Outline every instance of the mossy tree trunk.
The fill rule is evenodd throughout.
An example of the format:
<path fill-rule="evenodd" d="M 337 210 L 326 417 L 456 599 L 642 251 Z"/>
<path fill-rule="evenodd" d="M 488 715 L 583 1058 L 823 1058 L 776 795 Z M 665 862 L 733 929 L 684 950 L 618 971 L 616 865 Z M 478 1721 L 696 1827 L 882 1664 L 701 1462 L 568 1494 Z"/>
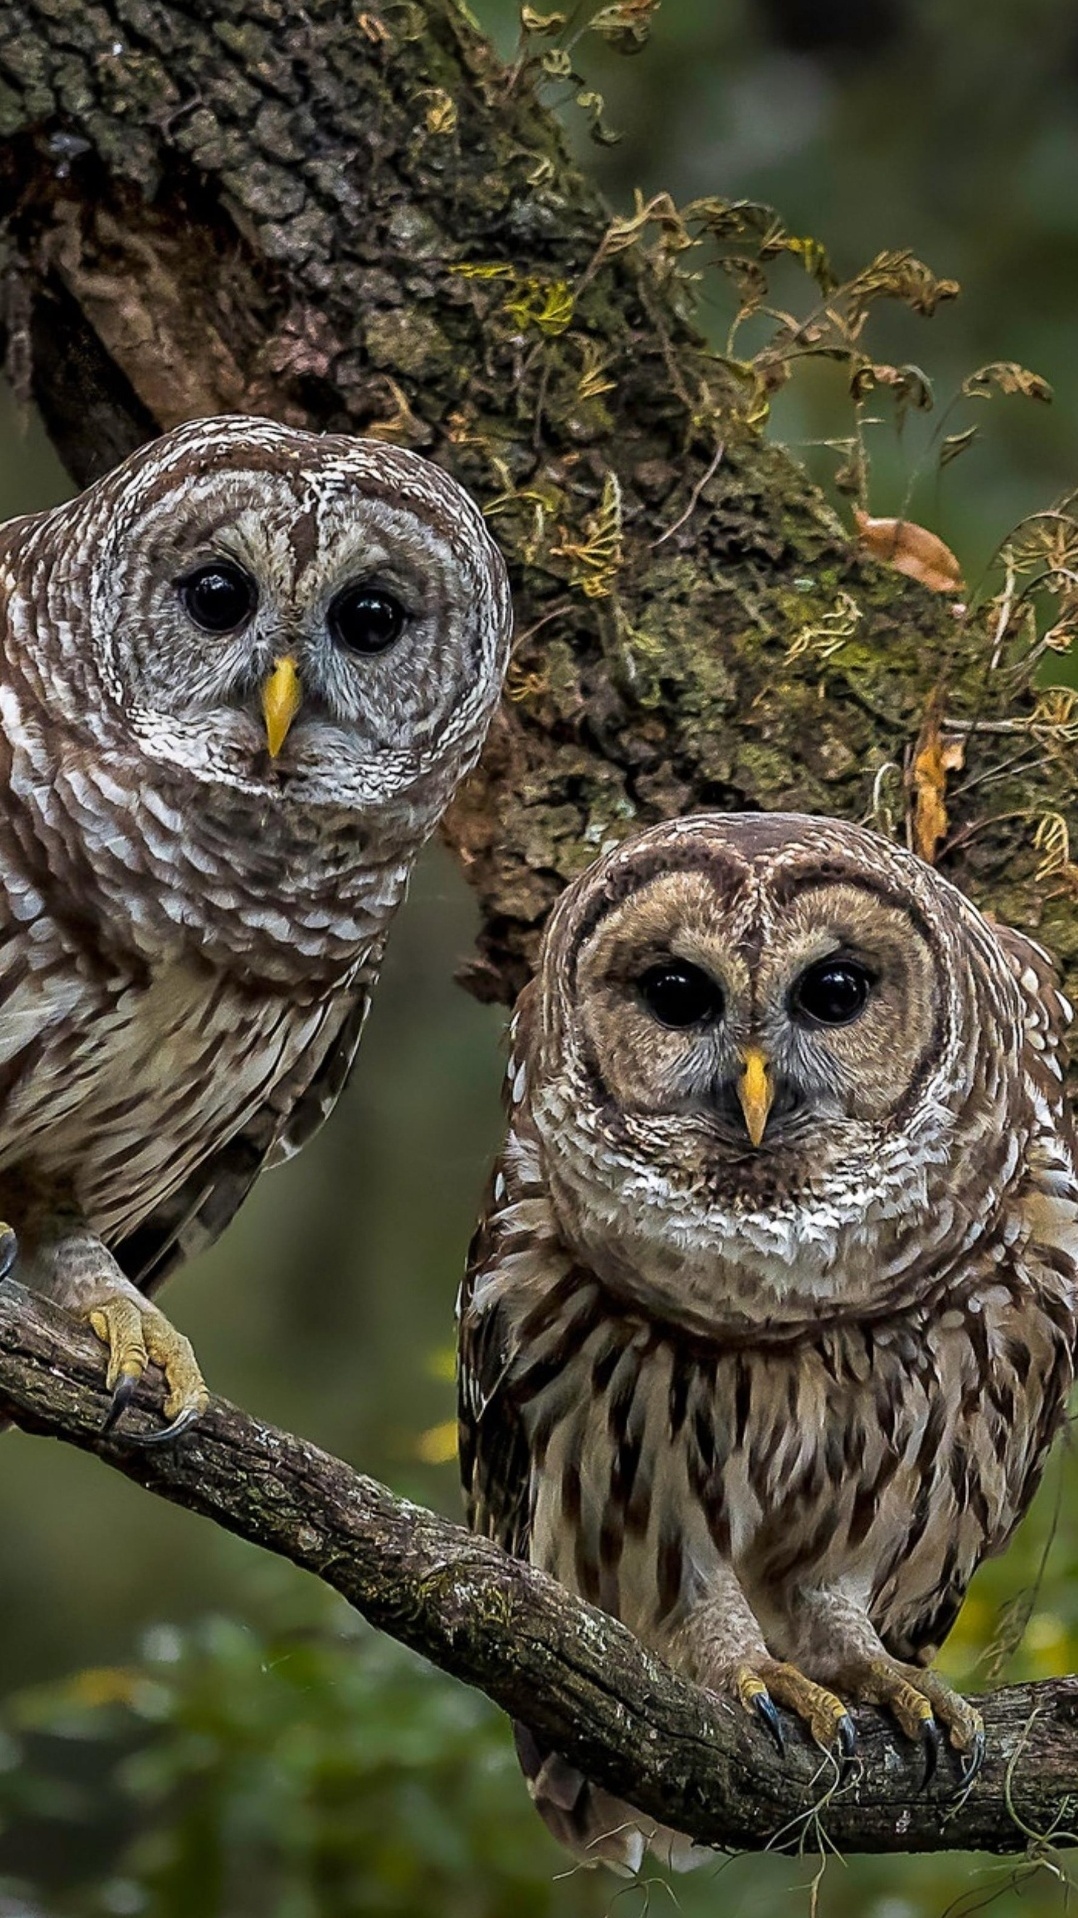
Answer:
<path fill-rule="evenodd" d="M 1033 835 L 1046 816 L 1074 817 L 1075 761 L 1047 724 L 1027 730 L 1035 702 L 1021 671 L 992 669 L 983 625 L 957 620 L 946 601 L 863 558 L 805 477 L 752 429 L 735 369 L 709 352 L 680 310 L 676 287 L 637 246 L 609 245 L 610 213 L 567 155 L 557 125 L 449 0 L 385 0 L 367 10 L 327 0 L 221 0 L 211 9 L 165 0 L 9 0 L 0 15 L 0 218 L 3 235 L 3 342 L 11 376 L 37 403 L 73 478 L 85 483 L 146 437 L 189 416 L 242 409 L 321 429 L 376 433 L 443 461 L 485 504 L 514 571 L 519 632 L 504 715 L 447 828 L 481 900 L 484 930 L 470 983 L 484 995 L 508 998 L 524 979 L 548 903 L 608 838 L 693 806 L 782 808 L 871 817 L 884 789 L 903 829 L 903 778 L 929 710 L 966 731 L 966 768 L 952 781 L 941 861 L 984 907 L 1040 933 L 1078 986 L 1078 927 L 1067 882 L 1045 878 Z M 883 1812 L 843 1815 L 843 1844 L 872 1843 L 1015 1843 L 998 1756 L 958 1823 L 912 1816 L 905 1763 L 872 1785 Z M 544 1720 L 609 1783 L 658 1810 L 662 1765 L 632 1773 L 609 1756 L 618 1726 L 642 1750 L 639 1724 L 614 1713 L 604 1743 L 552 1704 Z M 514 1703 L 504 1631 L 492 1640 L 492 1693 Z M 762 1841 L 779 1813 L 739 1814 L 735 1836 Z M 1053 1806 L 1078 1780 L 1066 1754 L 1050 1781 Z M 9 1405 L 32 1425 L 49 1419 L 18 1398 L 9 1366 Z M 86 1444 L 86 1419 L 71 1409 L 66 1435 Z M 715 1738 L 740 1751 L 743 1729 L 718 1726 Z M 1045 1705 L 1054 1722 L 1071 1711 L 1069 1691 Z M 145 1473 L 166 1491 L 168 1462 Z M 2 1340 L 17 1357 L 18 1321 Z M 713 1796 L 708 1830 L 724 1829 Z"/>

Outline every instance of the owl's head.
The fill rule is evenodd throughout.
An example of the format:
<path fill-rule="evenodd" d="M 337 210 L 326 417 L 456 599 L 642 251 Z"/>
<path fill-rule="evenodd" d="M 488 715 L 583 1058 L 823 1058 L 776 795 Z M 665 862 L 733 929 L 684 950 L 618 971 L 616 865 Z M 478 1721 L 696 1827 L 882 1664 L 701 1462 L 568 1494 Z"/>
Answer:
<path fill-rule="evenodd" d="M 29 603 L 44 599 L 62 656 L 49 662 L 51 687 L 75 722 L 92 701 L 94 726 L 106 746 L 132 739 L 142 760 L 282 805 L 367 810 L 424 803 L 428 786 L 444 805 L 446 789 L 475 761 L 499 695 L 508 652 L 511 613 L 504 565 L 473 502 L 445 472 L 409 451 L 370 440 L 297 431 L 266 420 L 233 416 L 187 423 L 141 449 L 76 500 L 22 526 L 21 575 L 32 580 Z"/>
<path fill-rule="evenodd" d="M 606 856 L 562 896 L 548 927 L 538 980 L 529 1104 L 542 1138 L 552 1194 L 570 1237 L 616 1279 L 668 1293 L 711 1326 L 718 1316 L 776 1322 L 886 1297 L 914 1240 L 962 1236 L 962 1174 L 974 1177 L 978 1152 L 999 1150 L 999 1109 L 1021 1038 L 1021 1005 L 1004 953 L 987 922 L 940 875 L 889 842 L 842 822 L 773 814 L 693 817 L 654 828 Z"/>

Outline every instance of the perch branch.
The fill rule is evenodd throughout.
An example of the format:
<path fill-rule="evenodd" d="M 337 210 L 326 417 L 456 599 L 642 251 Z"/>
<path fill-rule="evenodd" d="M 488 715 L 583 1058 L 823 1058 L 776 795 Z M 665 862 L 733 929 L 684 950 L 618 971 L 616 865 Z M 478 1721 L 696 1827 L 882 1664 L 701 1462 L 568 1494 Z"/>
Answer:
<path fill-rule="evenodd" d="M 572 1597 L 552 1580 L 433 1513 L 408 1503 L 313 1445 L 215 1399 L 201 1423 L 174 1446 L 143 1450 L 99 1434 L 106 1407 L 100 1347 L 66 1315 L 10 1282 L 0 1287 L 0 1411 L 22 1427 L 86 1449 L 154 1493 L 200 1514 L 323 1579 L 373 1623 L 521 1718 L 595 1778 L 645 1811 L 722 1848 L 814 1845 L 813 1812 L 835 1781 L 829 1763 L 792 1726 L 785 1760 L 739 1710 L 690 1686 L 643 1650 L 623 1626 Z M 1025 1850 L 1030 1831 L 1056 1836 L 1078 1791 L 1078 1678 L 1004 1689 L 983 1700 L 990 1752 L 983 1772 L 963 1799 L 952 1797 L 957 1770 L 946 1761 L 930 1791 L 920 1789 L 921 1761 L 874 1712 L 859 1713 L 860 1762 L 853 1777 L 829 1797 L 821 1814 L 829 1839 L 843 1851 Z"/>

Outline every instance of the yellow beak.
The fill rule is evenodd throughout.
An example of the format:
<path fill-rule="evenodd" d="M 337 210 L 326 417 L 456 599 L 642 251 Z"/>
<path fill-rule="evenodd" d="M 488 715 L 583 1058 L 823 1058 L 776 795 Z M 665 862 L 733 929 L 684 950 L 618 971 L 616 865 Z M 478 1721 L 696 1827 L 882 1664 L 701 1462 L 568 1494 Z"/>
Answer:
<path fill-rule="evenodd" d="M 275 661 L 273 670 L 262 688 L 262 707 L 269 753 L 273 759 L 280 753 L 290 728 L 302 704 L 302 690 L 294 659 L 290 656 L 283 656 Z"/>
<path fill-rule="evenodd" d="M 750 1046 L 743 1051 L 743 1070 L 738 1086 L 738 1095 L 744 1116 L 747 1132 L 753 1146 L 758 1148 L 763 1137 L 774 1096 L 774 1088 L 767 1060 L 761 1048 Z"/>

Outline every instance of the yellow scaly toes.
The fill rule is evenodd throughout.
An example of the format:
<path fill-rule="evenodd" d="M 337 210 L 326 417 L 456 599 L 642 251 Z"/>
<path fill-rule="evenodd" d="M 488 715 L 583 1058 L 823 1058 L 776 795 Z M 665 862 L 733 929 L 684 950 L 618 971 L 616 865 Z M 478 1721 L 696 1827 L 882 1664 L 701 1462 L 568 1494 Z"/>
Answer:
<path fill-rule="evenodd" d="M 806 1725 L 815 1742 L 826 1750 L 837 1749 L 843 1774 L 854 1756 L 856 1741 L 854 1725 L 846 1706 L 840 1698 L 808 1678 L 794 1665 L 778 1660 L 764 1658 L 737 1668 L 732 1682 L 741 1704 L 762 1721 L 781 1754 L 785 1754 L 785 1739 L 775 1701 L 788 1708 Z"/>
<path fill-rule="evenodd" d="M 148 1445 L 171 1441 L 189 1427 L 205 1411 L 209 1396 L 191 1345 L 150 1301 L 118 1290 L 113 1296 L 97 1300 L 86 1316 L 93 1331 L 109 1350 L 106 1384 L 113 1397 L 103 1430 L 113 1432 L 130 1403 L 150 1362 L 162 1368 L 168 1388 L 163 1411 L 169 1423 L 160 1432 L 124 1435 L 131 1444 Z"/>
<path fill-rule="evenodd" d="M 888 1709 L 905 1735 L 920 1742 L 926 1755 L 924 1784 L 928 1784 L 936 1771 L 942 1725 L 952 1747 L 966 1758 L 961 1771 L 959 1789 L 965 1789 L 981 1769 L 986 1752 L 983 1716 L 967 1701 L 945 1684 L 934 1671 L 904 1664 L 883 1654 L 863 1662 L 855 1661 L 841 1671 L 838 1682 L 855 1699 Z"/>

